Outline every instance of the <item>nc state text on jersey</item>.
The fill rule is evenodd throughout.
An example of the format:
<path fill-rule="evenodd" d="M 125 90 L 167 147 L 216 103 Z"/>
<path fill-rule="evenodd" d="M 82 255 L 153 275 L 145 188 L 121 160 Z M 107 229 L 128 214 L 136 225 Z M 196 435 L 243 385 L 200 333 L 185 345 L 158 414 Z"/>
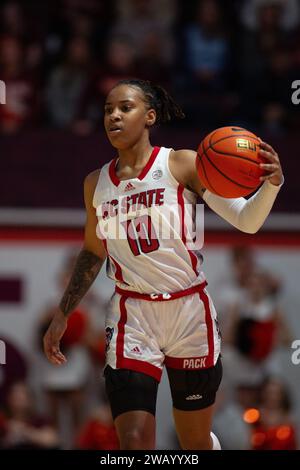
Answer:
<path fill-rule="evenodd" d="M 159 206 L 163 205 L 164 201 L 164 196 L 165 188 L 157 188 L 126 196 L 122 196 L 118 199 L 114 199 L 102 204 L 101 208 L 101 212 L 103 220 L 105 220 L 111 217 L 117 217 L 119 210 L 123 214 L 127 214 L 130 210 L 135 211 L 153 206 Z"/>

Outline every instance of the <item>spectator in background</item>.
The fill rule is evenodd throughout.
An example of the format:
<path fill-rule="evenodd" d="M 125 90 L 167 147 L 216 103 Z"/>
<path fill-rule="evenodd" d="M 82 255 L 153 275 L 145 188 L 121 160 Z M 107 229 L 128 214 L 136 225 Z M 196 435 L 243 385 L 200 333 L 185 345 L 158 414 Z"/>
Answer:
<path fill-rule="evenodd" d="M 190 118 L 190 125 L 200 125 L 205 128 L 217 127 L 220 119 L 220 126 L 227 112 L 227 96 L 225 92 L 227 84 L 227 74 L 230 63 L 229 44 L 225 24 L 220 5 L 216 0 L 202 0 L 197 2 L 193 20 L 183 27 L 183 33 L 178 35 L 177 48 L 177 62 L 180 73 L 176 78 L 178 90 L 182 95 L 183 107 L 186 111 L 186 115 Z"/>
<path fill-rule="evenodd" d="M 136 46 L 137 58 L 147 55 L 146 51 L 148 47 L 149 37 L 151 38 L 155 35 L 160 46 L 160 61 L 166 66 L 172 64 L 174 57 L 174 43 L 171 31 L 172 23 L 176 12 L 174 0 L 153 0 L 150 2 L 147 0 L 119 0 L 117 3 L 117 8 L 119 15 L 114 24 L 111 31 L 111 37 L 122 36 Z M 165 14 L 161 13 L 161 8 L 164 8 Z"/>
<path fill-rule="evenodd" d="M 286 31 L 290 31 L 296 28 L 299 23 L 300 13 L 300 9 L 298 0 L 243 0 L 243 2 L 238 2 L 240 17 L 242 24 L 248 29 L 254 31 L 259 28 L 259 15 L 261 8 L 268 7 L 273 7 L 280 8 L 281 12 L 280 17 L 280 27 Z M 242 4 L 242 8 L 240 8 L 240 4 Z"/>
<path fill-rule="evenodd" d="M 47 418 L 38 415 L 34 407 L 34 401 L 32 395 L 25 382 L 17 382 L 12 384 L 7 393 L 5 406 L 2 412 L 0 422 L 0 448 L 7 449 L 51 449 L 58 448 L 59 444 L 58 436 L 56 430 Z"/>
<path fill-rule="evenodd" d="M 12 0 L 5 2 L 0 13 L 0 35 L 4 38 L 8 36 L 16 38 L 22 45 L 24 58 L 23 63 L 27 71 L 33 73 L 40 79 L 42 72 L 44 49 L 44 42 L 46 31 L 47 18 L 49 20 L 47 1 L 43 3 L 43 9 L 40 5 L 31 3 L 25 7 L 19 2 Z M 36 19 L 38 16 L 38 22 Z"/>
<path fill-rule="evenodd" d="M 13 1 L 8 1 L 2 6 L 0 25 L 0 30 L 2 35 L 6 35 L 13 36 L 19 39 L 23 41 L 28 33 L 26 26 L 26 21 L 25 17 L 24 12 L 19 2 L 11 0 Z"/>
<path fill-rule="evenodd" d="M 225 32 L 225 26 L 222 20 L 222 14 L 220 6 L 216 0 L 203 0 L 198 3 L 195 22 L 186 26 L 186 53 L 187 69 L 192 75 L 195 85 L 205 90 L 224 89 L 224 82 L 229 51 L 228 48 L 228 42 Z"/>
<path fill-rule="evenodd" d="M 81 101 L 76 121 L 74 122 L 73 129 L 75 133 L 83 135 L 87 134 L 96 128 L 101 121 L 105 98 L 108 92 L 118 80 L 130 78 L 135 75 L 136 70 L 135 61 L 135 50 L 133 44 L 125 37 L 114 37 L 107 45 L 106 57 L 103 65 L 99 68 L 91 79 L 86 85 Z"/>
<path fill-rule="evenodd" d="M 295 45 L 296 37 L 292 31 L 285 29 L 283 20 L 286 4 L 279 0 L 256 2 L 255 7 L 256 16 L 255 27 L 246 30 L 241 36 L 240 62 L 241 74 L 241 111 L 244 118 L 251 122 L 260 122 L 266 130 L 277 132 L 283 129 L 288 123 L 288 114 L 292 109 L 290 95 L 290 88 L 294 71 L 291 52 Z"/>
<path fill-rule="evenodd" d="M 33 76 L 29 75 L 25 67 L 24 60 L 25 49 L 17 38 L 10 36 L 0 39 L 0 79 L 4 81 L 6 85 L 6 104 L 0 105 L 0 132 L 8 134 L 15 133 L 25 128 L 29 128 L 36 124 L 39 116 L 39 98 L 37 90 L 37 83 Z"/>
<path fill-rule="evenodd" d="M 238 303 L 242 303 L 247 291 L 248 282 L 251 276 L 258 270 L 264 273 L 264 286 L 269 296 L 275 298 L 280 291 L 281 285 L 281 281 L 263 267 L 257 265 L 255 254 L 253 250 L 249 246 L 243 245 L 237 245 L 232 248 L 230 252 L 230 264 L 225 273 L 218 278 L 217 282 L 218 288 L 215 297 L 215 301 L 221 327 L 221 330 L 226 330 L 228 322 L 230 319 L 228 313 L 232 308 L 232 306 Z"/>
<path fill-rule="evenodd" d="M 136 73 L 135 62 L 135 48 L 132 42 L 124 37 L 115 37 L 107 44 L 106 60 L 101 74 L 97 83 L 97 86 L 101 96 L 101 101 L 103 101 L 108 92 L 119 80 L 128 78 Z"/>
<path fill-rule="evenodd" d="M 106 399 L 102 404 L 102 405 L 93 410 L 93 411 L 84 424 L 78 435 L 76 447 L 80 449 L 93 450 L 119 450 L 119 442 L 113 421 L 109 404 Z"/>
<path fill-rule="evenodd" d="M 255 271 L 248 278 L 247 287 L 243 296 L 232 308 L 231 312 L 228 312 L 229 318 L 224 334 L 224 342 L 233 347 L 232 355 L 227 355 L 226 361 L 228 368 L 228 378 L 231 374 L 233 383 L 244 381 L 251 385 L 259 383 L 271 365 L 271 360 L 272 354 L 279 345 L 290 345 L 290 336 L 288 327 L 276 300 L 274 297 L 270 296 L 268 280 L 263 272 Z M 234 372 L 230 374 L 230 368 Z"/>
<path fill-rule="evenodd" d="M 92 55 L 89 44 L 86 38 L 77 36 L 72 38 L 68 44 L 65 58 L 62 64 L 54 69 L 51 73 L 46 93 L 47 108 L 50 121 L 55 127 L 66 128 L 71 128 L 75 121 L 78 114 L 82 96 L 92 73 L 93 67 Z"/>
<path fill-rule="evenodd" d="M 6 363 L 4 367 L 1 367 L 0 382 L 0 404 L 4 402 L 8 392 L 13 383 L 18 382 L 22 382 L 26 380 L 28 375 L 28 366 L 27 359 L 19 349 L 16 344 L 12 343 L 11 340 L 5 337 L 1 333 L 1 340 L 5 342 L 6 356 Z"/>
<path fill-rule="evenodd" d="M 216 413 L 214 419 L 214 430 L 219 437 L 223 450 L 249 450 L 251 446 L 251 430 L 243 418 L 245 407 L 253 406 L 257 405 L 257 390 L 248 387 L 245 389 L 241 384 L 236 386 L 232 392 L 226 387 L 222 386 L 216 401 Z"/>
<path fill-rule="evenodd" d="M 296 430 L 291 415 L 292 408 L 291 401 L 286 385 L 279 380 L 272 378 L 268 378 L 264 383 L 261 389 L 261 398 L 260 405 L 258 409 L 258 414 L 257 421 L 253 423 L 251 443 L 254 450 L 297 450 L 297 444 Z"/>

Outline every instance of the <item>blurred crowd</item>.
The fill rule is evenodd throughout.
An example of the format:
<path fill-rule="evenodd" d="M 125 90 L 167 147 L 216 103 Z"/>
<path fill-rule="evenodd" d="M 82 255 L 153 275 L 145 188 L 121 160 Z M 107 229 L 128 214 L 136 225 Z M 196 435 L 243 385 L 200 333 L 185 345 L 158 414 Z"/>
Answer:
<path fill-rule="evenodd" d="M 166 87 L 177 99 L 186 113 L 186 122 L 179 125 L 208 127 L 231 122 L 276 133 L 299 128 L 299 113 L 291 101 L 291 83 L 299 77 L 300 65 L 300 6 L 298 0 L 191 0 L 187 2 L 176 0 L 48 0 L 41 2 L 34 0 L 9 0 L 0 2 L 0 79 L 6 83 L 6 104 L 0 106 L 0 133 L 11 134 L 27 128 L 48 128 L 67 129 L 79 135 L 87 135 L 95 131 L 101 123 L 105 96 L 117 80 L 133 77 L 152 80 Z"/>
<path fill-rule="evenodd" d="M 299 449 L 297 413 L 294 393 L 278 355 L 280 351 L 289 351 L 291 342 L 288 317 L 281 307 L 282 280 L 259 263 L 253 251 L 247 247 L 240 246 L 232 249 L 231 258 L 224 277 L 220 274 L 215 302 L 217 307 L 220 329 L 223 337 L 222 356 L 224 371 L 222 386 L 217 395 L 216 410 L 213 425 L 224 449 L 281 450 Z M 105 316 L 108 306 L 95 291 L 91 290 L 70 317 L 67 329 L 62 339 L 61 346 L 69 361 L 58 368 L 47 361 L 42 350 L 42 339 L 52 317 L 56 304 L 46 303 L 45 311 L 37 313 L 33 336 L 35 340 L 32 357 L 25 357 L 14 344 L 4 338 L 7 348 L 7 361 L 0 383 L 0 448 L 28 448 L 117 450 L 119 445 L 106 396 L 103 378 L 101 374 L 104 364 L 106 342 L 105 327 Z M 73 252 L 64 262 L 57 280 L 60 290 L 64 291 L 71 274 L 75 259 Z M 170 448 L 177 448 L 178 444 L 174 436 L 169 444 Z M 170 401 L 169 397 L 163 396 L 163 400 Z M 174 428 L 171 424 L 170 436 Z"/>

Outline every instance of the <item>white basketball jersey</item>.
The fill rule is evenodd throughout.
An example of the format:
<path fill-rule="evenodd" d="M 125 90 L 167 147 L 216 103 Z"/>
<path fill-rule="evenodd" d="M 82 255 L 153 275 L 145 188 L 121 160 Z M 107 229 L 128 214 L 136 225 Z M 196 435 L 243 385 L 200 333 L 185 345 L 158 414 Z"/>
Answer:
<path fill-rule="evenodd" d="M 198 251 L 193 251 L 188 243 L 193 237 L 196 195 L 179 184 L 170 172 L 168 162 L 171 149 L 155 147 L 147 164 L 137 177 L 127 180 L 120 181 L 116 174 L 117 157 L 102 168 L 94 194 L 93 203 L 96 210 L 98 220 L 97 229 L 97 236 L 103 240 L 108 254 L 107 268 L 109 277 L 115 280 L 121 288 L 146 293 L 176 292 L 192 286 L 204 280 L 204 275 L 199 270 L 202 258 Z"/>

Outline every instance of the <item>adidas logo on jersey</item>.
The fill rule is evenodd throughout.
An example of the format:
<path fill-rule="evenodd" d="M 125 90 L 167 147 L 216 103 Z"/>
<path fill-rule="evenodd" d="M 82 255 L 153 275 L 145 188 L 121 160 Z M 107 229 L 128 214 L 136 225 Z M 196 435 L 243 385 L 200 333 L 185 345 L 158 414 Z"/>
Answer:
<path fill-rule="evenodd" d="M 191 395 L 187 397 L 186 396 L 186 400 L 198 400 L 203 398 L 202 395 L 197 394 L 195 395 Z"/>
<path fill-rule="evenodd" d="M 133 190 L 135 189 L 134 185 L 130 182 L 129 181 L 125 187 L 124 192 L 131 191 L 129 190 Z"/>
<path fill-rule="evenodd" d="M 138 346 L 136 346 L 130 351 L 137 354 L 142 354 Z"/>

